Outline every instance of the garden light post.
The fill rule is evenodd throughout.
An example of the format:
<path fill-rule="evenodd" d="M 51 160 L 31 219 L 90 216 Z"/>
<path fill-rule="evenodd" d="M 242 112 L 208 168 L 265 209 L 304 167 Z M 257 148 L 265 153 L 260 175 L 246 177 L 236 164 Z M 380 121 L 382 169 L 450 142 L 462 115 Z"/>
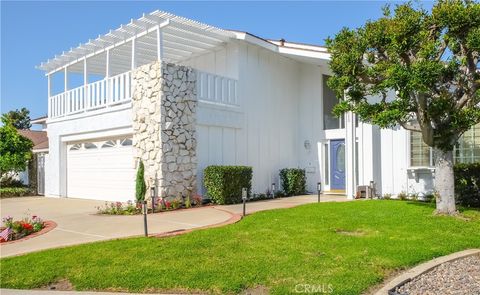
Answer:
<path fill-rule="evenodd" d="M 147 202 L 145 199 L 143 202 L 143 207 L 144 223 L 144 233 L 147 238 L 148 236 L 147 219 Z"/>
<path fill-rule="evenodd" d="M 155 186 L 153 186 L 150 188 L 150 192 L 152 204 L 152 213 L 156 212 L 155 211 L 155 193 L 156 191 Z"/>
<path fill-rule="evenodd" d="M 372 179 L 372 181 L 370 181 L 370 186 L 369 184 L 370 190 L 370 197 L 372 200 L 375 194 L 375 183 Z"/>
<path fill-rule="evenodd" d="M 247 215 L 246 214 L 246 206 L 247 194 L 247 190 L 246 188 L 242 188 L 242 192 L 243 208 L 243 216 Z"/>
<path fill-rule="evenodd" d="M 320 202 L 321 187 L 321 182 L 318 182 L 317 185 L 318 202 L 319 204 Z"/>
<path fill-rule="evenodd" d="M 275 198 L 275 191 L 276 187 L 275 189 L 275 183 L 272 183 L 271 188 L 272 194 L 272 198 Z"/>

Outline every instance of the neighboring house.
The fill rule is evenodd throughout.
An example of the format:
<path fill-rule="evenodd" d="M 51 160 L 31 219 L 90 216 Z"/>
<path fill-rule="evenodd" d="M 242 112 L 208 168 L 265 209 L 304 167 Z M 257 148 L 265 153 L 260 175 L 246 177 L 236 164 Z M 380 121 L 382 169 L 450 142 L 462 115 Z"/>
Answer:
<path fill-rule="evenodd" d="M 45 176 L 44 171 L 45 158 L 48 153 L 49 142 L 46 131 L 26 130 L 18 130 L 19 134 L 31 140 L 33 144 L 32 150 L 33 156 L 29 162 L 26 170 L 19 173 L 19 178 L 23 183 L 33 189 L 36 194 L 41 195 L 45 195 Z M 37 124 L 46 121 L 46 118 L 39 118 L 30 122 Z"/>
<path fill-rule="evenodd" d="M 329 55 L 325 47 L 290 42 L 266 40 L 245 32 L 225 30 L 159 11 L 155 11 L 39 65 L 48 78 L 48 112 L 49 158 L 46 162 L 46 195 L 123 201 L 134 198 L 135 171 L 140 159 L 144 162 L 148 185 L 156 185 L 163 196 L 193 191 L 204 192 L 202 184 L 203 169 L 210 164 L 253 166 L 253 192 L 265 192 L 274 183 L 279 187 L 279 169 L 287 167 L 305 168 L 307 175 L 307 190 L 314 192 L 320 180 L 324 191 L 354 196 L 358 186 L 375 182 L 379 193 L 422 192 L 431 191 L 434 174 L 430 152 L 421 142 L 418 136 L 400 128 L 382 130 L 375 126 L 360 122 L 352 112 L 338 119 L 331 112 L 338 99 L 325 83 L 329 74 Z M 469 133 L 476 146 L 463 146 L 456 154 L 471 160 L 478 160 L 479 127 Z"/>

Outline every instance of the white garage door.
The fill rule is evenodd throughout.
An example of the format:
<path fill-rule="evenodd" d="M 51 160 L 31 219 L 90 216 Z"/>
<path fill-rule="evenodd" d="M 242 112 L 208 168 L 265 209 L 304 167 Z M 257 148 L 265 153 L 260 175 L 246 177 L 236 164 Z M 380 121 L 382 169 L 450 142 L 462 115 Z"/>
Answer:
<path fill-rule="evenodd" d="M 134 200 L 134 195 L 135 173 L 131 138 L 117 138 L 113 139 L 98 140 L 85 142 L 71 143 L 67 145 L 67 197 L 115 201 L 121 201 Z"/>

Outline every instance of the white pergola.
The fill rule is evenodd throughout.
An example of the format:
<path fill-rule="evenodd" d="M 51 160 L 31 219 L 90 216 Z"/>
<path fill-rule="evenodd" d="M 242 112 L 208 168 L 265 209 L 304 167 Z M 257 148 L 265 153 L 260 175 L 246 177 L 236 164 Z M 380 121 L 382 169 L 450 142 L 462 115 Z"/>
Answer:
<path fill-rule="evenodd" d="M 234 33 L 158 10 L 135 20 L 132 19 L 130 23 L 108 33 L 71 49 L 61 55 L 42 63 L 37 68 L 45 71 L 48 78 L 49 98 L 51 94 L 51 74 L 63 71 L 65 79 L 65 91 L 68 91 L 68 73 L 83 74 L 84 85 L 88 84 L 88 74 L 99 75 L 108 78 L 131 70 L 139 66 L 158 60 L 169 62 L 178 63 L 209 51 L 223 44 L 231 38 L 236 38 Z"/>

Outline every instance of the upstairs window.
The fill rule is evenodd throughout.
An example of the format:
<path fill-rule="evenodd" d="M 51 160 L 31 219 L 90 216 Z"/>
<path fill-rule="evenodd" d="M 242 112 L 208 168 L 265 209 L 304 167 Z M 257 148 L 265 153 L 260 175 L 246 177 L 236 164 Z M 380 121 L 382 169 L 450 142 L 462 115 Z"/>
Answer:
<path fill-rule="evenodd" d="M 328 87 L 327 82 L 330 77 L 324 74 L 322 79 L 323 99 L 323 121 L 325 130 L 332 129 L 341 129 L 345 128 L 344 116 L 336 117 L 333 113 L 333 109 L 335 105 L 340 101 L 336 96 L 333 90 Z"/>

